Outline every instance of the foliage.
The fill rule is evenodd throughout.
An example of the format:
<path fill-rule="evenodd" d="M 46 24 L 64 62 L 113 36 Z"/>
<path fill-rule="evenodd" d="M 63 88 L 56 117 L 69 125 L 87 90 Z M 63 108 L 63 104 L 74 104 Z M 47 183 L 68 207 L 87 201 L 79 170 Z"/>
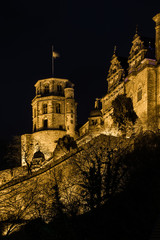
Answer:
<path fill-rule="evenodd" d="M 33 192 L 24 192 L 24 196 L 23 200 L 27 206 L 32 206 L 32 212 L 37 213 L 37 220 L 31 221 L 18 232 L 10 235 L 7 239 L 31 239 L 33 235 L 34 239 L 85 239 L 121 239 L 142 240 L 149 239 L 156 218 L 160 212 L 160 208 L 159 204 L 160 200 L 160 164 L 159 160 L 160 156 L 160 136 L 151 132 L 147 132 L 136 137 L 134 143 L 134 148 L 129 149 L 128 145 L 121 147 L 118 143 L 111 147 L 103 141 L 93 141 L 85 145 L 81 152 L 73 157 L 70 166 L 70 172 L 65 171 L 69 164 L 62 167 L 62 169 L 51 173 L 46 182 L 32 184 L 33 188 Z M 17 208 L 18 217 L 27 215 L 27 208 L 23 212 L 19 201 L 9 198 L 10 204 Z M 74 206 L 81 209 L 81 215 L 77 215 Z M 44 221 L 49 214 L 50 222 L 45 223 Z M 13 219 L 14 224 L 17 222 Z"/>
<path fill-rule="evenodd" d="M 112 102 L 113 112 L 112 117 L 114 122 L 118 124 L 118 128 L 123 132 L 132 127 L 135 123 L 137 119 L 137 116 L 133 108 L 133 104 L 131 98 L 125 96 L 127 95 L 125 94 L 121 95 L 118 95 Z"/>
<path fill-rule="evenodd" d="M 63 136 L 64 137 L 58 139 L 57 143 L 57 147 L 58 146 L 62 148 L 68 150 L 66 151 L 71 151 L 69 150 L 77 148 L 77 146 L 76 142 L 73 137 L 70 136 L 70 135 L 67 135 Z"/>
<path fill-rule="evenodd" d="M 125 162 L 123 160 L 122 156 L 127 150 L 125 149 L 121 150 L 120 148 L 114 149 L 109 149 L 105 142 L 100 146 L 93 143 L 87 144 L 87 147 L 80 152 L 71 162 L 73 170 L 71 176 L 72 176 L 72 180 L 77 187 L 80 200 L 81 204 L 81 208 L 83 207 L 84 211 L 92 210 L 100 206 L 120 192 L 125 188 L 128 178 L 128 174 Z"/>
<path fill-rule="evenodd" d="M 70 136 L 70 135 L 67 135 L 63 136 L 64 137 L 58 139 L 57 142 L 57 144 L 55 149 L 53 153 L 53 157 L 56 158 L 57 158 L 67 153 L 67 152 L 71 152 L 70 151 L 77 148 L 77 146 L 76 142 L 73 137 Z"/>
<path fill-rule="evenodd" d="M 21 158 L 21 145 L 20 136 L 14 136 L 12 137 L 11 137 L 7 140 L 1 140 L 0 145 L 0 156 L 1 164 L 0 169 L 4 169 L 11 168 L 15 167 L 20 166 Z"/>

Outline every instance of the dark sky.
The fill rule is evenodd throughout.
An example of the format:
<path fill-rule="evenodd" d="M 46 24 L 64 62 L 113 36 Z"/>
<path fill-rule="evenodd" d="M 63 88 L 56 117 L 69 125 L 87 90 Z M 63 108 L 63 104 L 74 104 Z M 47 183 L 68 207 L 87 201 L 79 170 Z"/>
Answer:
<path fill-rule="evenodd" d="M 31 101 L 34 96 L 34 85 L 37 80 L 44 78 L 51 77 L 51 47 L 54 43 L 55 50 L 62 56 L 55 62 L 55 77 L 69 78 L 75 85 L 76 99 L 78 103 L 78 119 L 79 123 L 84 123 L 87 119 L 90 111 L 94 105 L 94 99 L 97 97 L 102 97 L 107 91 L 106 77 L 110 61 L 113 53 L 114 45 L 117 45 L 117 54 L 121 56 L 128 56 L 132 40 L 137 24 L 139 33 L 145 36 L 154 37 L 154 24 L 152 17 L 160 11 L 160 3 L 154 3 L 154 1 L 106 1 L 95 0 L 89 1 L 78 0 L 28 1 L 24 0 L 22 1 L 6 1 L 6 5 L 0 6 L 0 71 L 1 91 L 0 98 L 1 120 L 1 134 L 0 138 L 14 134 L 21 134 L 31 132 L 32 121 L 31 114 Z"/>

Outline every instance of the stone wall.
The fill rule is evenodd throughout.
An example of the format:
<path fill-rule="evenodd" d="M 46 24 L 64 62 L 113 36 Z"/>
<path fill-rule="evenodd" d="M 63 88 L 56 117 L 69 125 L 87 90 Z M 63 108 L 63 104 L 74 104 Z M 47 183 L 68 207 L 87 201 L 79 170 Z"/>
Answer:
<path fill-rule="evenodd" d="M 59 138 L 63 137 L 66 133 L 66 131 L 62 130 L 42 130 L 44 131 L 34 132 L 36 133 L 22 135 L 21 139 L 22 161 L 22 166 L 26 165 L 25 158 L 28 158 L 29 161 L 33 161 L 32 160 L 34 153 L 40 150 L 44 155 L 45 159 L 47 160 L 52 157 L 54 149 L 55 149 L 57 142 L 56 142 Z M 26 152 L 29 155 L 27 156 L 26 157 Z"/>
<path fill-rule="evenodd" d="M 76 187 L 73 183 L 73 179 L 78 177 L 73 175 L 74 172 L 73 165 L 70 163 L 75 161 L 75 159 L 80 159 L 85 156 L 92 153 L 94 151 L 99 147 L 104 146 L 110 149 L 120 149 L 127 148 L 131 139 L 118 138 L 111 136 L 101 135 L 91 140 L 88 144 L 86 144 L 79 149 L 69 153 L 62 157 L 58 159 L 52 159 L 44 164 L 42 167 L 37 170 L 33 170 L 31 175 L 27 173 L 27 168 L 24 167 L 13 169 L 12 175 L 10 170 L 0 172 L 0 179 L 6 177 L 7 181 L 5 183 L 1 180 L 0 193 L 0 219 L 5 220 L 10 215 L 21 214 L 21 218 L 26 219 L 35 218 L 40 216 L 40 215 L 47 218 L 50 205 L 53 199 L 52 191 L 55 180 L 58 181 L 59 187 L 61 194 L 62 201 L 66 202 L 68 197 L 72 195 L 72 197 L 76 196 Z M 29 208 L 27 205 L 29 200 Z"/>

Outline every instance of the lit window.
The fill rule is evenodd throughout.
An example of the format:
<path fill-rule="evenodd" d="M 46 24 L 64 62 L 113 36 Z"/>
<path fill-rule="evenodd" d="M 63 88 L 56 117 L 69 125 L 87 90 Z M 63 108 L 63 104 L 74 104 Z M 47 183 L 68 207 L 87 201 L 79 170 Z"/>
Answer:
<path fill-rule="evenodd" d="M 47 104 L 43 104 L 43 114 L 46 114 L 47 112 Z"/>
<path fill-rule="evenodd" d="M 142 90 L 143 89 L 139 88 L 137 94 L 137 102 L 141 100 L 142 98 Z"/>
<path fill-rule="evenodd" d="M 56 113 L 61 113 L 60 104 L 58 103 L 56 103 Z"/>

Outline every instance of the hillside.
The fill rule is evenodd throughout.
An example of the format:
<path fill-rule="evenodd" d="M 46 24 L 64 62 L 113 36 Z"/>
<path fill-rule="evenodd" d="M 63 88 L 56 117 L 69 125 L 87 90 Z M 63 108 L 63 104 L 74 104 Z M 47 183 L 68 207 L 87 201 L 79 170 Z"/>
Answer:
<path fill-rule="evenodd" d="M 59 175 L 54 172 L 54 183 L 53 185 L 47 176 L 51 169 L 46 173 L 37 174 L 36 182 L 32 176 L 29 180 L 25 180 L 23 184 L 17 184 L 15 188 L 9 187 L 0 192 L 7 197 L 7 192 L 12 193 L 21 189 L 24 195 L 24 186 L 29 188 L 37 197 L 40 189 L 44 191 L 47 197 L 52 203 L 48 209 L 44 209 L 42 206 L 46 201 L 41 202 L 34 199 L 34 211 L 39 211 L 39 215 L 35 215 L 27 219 L 26 216 L 32 212 L 23 211 L 23 216 L 25 221 L 25 225 L 19 232 L 10 234 L 9 239 L 68 239 L 137 239 L 149 239 L 153 228 L 160 211 L 159 201 L 160 197 L 159 184 L 160 186 L 160 168 L 159 164 L 160 150 L 159 146 L 160 140 L 160 136 L 150 133 L 137 137 L 134 141 L 134 148 L 128 148 L 132 144 L 114 138 L 115 142 L 109 150 L 104 140 L 107 140 L 106 136 L 99 136 L 91 142 L 80 152 L 71 156 L 67 161 L 57 168 Z M 106 155 L 106 163 L 107 169 L 103 166 L 102 170 L 107 170 L 107 174 L 103 171 L 99 172 L 99 157 L 104 160 Z M 72 161 L 76 162 L 76 166 L 80 166 L 84 173 L 75 170 L 75 166 Z M 50 222 L 44 222 L 47 211 L 50 215 Z M 22 218 L 16 219 L 13 216 L 12 220 L 14 224 L 18 221 L 22 223 Z M 76 198 L 75 191 L 75 184 L 78 191 L 78 198 Z M 116 153 L 112 156 L 111 150 L 117 148 Z M 118 147 L 118 143 L 123 142 L 123 148 Z M 66 187 L 70 187 L 71 191 L 66 191 Z M 72 174 L 73 166 L 76 177 Z M 72 177 L 72 181 L 68 181 L 68 177 Z M 79 203 L 81 203 L 80 213 L 79 211 Z M 83 164 L 79 165 L 79 159 Z M 81 181 L 73 182 L 73 179 Z M 33 214 L 33 203 L 31 209 Z M 109 162 L 112 162 L 112 166 L 110 166 Z M 52 192 L 48 193 L 51 188 Z M 101 184 L 99 181 L 101 176 Z M 71 166 L 69 162 L 72 162 Z"/>

